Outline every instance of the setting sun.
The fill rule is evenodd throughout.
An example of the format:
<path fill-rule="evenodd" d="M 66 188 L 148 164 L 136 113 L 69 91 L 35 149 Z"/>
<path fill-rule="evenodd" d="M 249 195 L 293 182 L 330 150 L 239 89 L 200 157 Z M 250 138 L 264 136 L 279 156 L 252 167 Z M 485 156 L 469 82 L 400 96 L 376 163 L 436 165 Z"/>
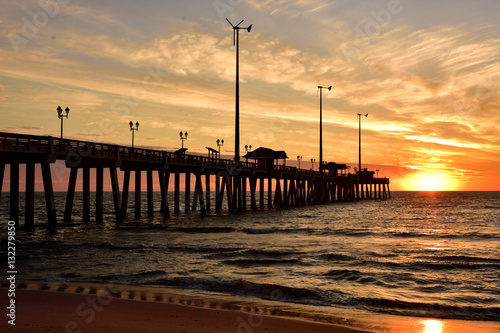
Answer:
<path fill-rule="evenodd" d="M 406 190 L 415 191 L 448 191 L 457 190 L 459 186 L 457 181 L 444 174 L 432 173 L 422 173 L 420 174 L 415 174 L 408 177 L 406 181 L 405 188 Z"/>

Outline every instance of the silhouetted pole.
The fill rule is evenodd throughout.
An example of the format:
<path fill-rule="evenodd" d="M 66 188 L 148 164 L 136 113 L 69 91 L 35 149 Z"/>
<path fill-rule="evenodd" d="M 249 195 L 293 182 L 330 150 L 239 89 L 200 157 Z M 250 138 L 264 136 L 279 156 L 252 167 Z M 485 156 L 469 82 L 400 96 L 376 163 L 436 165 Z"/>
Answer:
<path fill-rule="evenodd" d="M 244 29 L 250 32 L 252 27 L 252 25 L 246 28 L 238 27 L 244 20 L 240 21 L 235 27 L 226 17 L 226 19 L 233 29 L 233 42 L 236 46 L 236 87 L 235 110 L 235 162 L 239 162 L 240 157 L 239 148 L 239 30 Z"/>
<path fill-rule="evenodd" d="M 327 87 L 319 86 L 318 87 L 320 90 L 320 143 L 319 162 L 319 170 L 321 173 L 322 169 L 323 162 L 322 145 L 322 89 Z M 330 91 L 332 87 L 333 86 L 329 86 L 327 89 Z"/>
<path fill-rule="evenodd" d="M 139 130 L 138 129 L 139 124 L 140 123 L 136 122 L 136 126 L 134 129 L 133 125 L 134 125 L 132 121 L 129 122 L 130 130 L 131 132 L 132 130 L 132 148 L 134 148 L 134 132 Z"/>
<path fill-rule="evenodd" d="M 362 171 L 361 166 L 361 116 L 363 115 L 358 113 L 357 115 L 359 120 L 359 155 L 358 164 L 359 162 L 358 169 L 360 173 Z M 369 114 L 365 114 L 365 117 L 369 116 L 367 115 Z"/>
<path fill-rule="evenodd" d="M 61 120 L 61 140 L 63 137 L 63 120 L 64 118 L 68 118 L 69 116 L 70 109 L 67 106 L 65 110 L 66 114 L 67 115 L 62 114 L 63 111 L 61 107 L 59 105 L 57 109 L 56 109 L 58 113 L 58 118 L 62 119 Z"/>

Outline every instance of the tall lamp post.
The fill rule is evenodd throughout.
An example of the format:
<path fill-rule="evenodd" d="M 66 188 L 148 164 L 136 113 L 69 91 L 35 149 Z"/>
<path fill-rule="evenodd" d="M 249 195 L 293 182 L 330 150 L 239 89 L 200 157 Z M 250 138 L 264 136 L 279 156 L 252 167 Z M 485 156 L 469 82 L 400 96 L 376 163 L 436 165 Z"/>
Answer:
<path fill-rule="evenodd" d="M 318 87 L 320 90 L 320 144 L 319 161 L 320 165 L 319 169 L 321 173 L 322 170 L 323 163 L 322 144 L 322 89 L 327 87 L 319 86 Z M 330 86 L 327 88 L 330 92 L 332 87 L 332 86 Z"/>
<path fill-rule="evenodd" d="M 316 160 L 314 158 L 310 158 L 312 159 L 310 160 L 312 165 L 312 169 L 310 170 L 314 170 L 314 164 Z"/>
<path fill-rule="evenodd" d="M 66 107 L 65 111 L 66 113 L 65 115 L 62 113 L 63 111 L 61 107 L 59 105 L 57 109 L 56 109 L 58 113 L 58 118 L 62 119 L 61 120 L 61 140 L 63 137 L 63 118 L 68 118 L 70 110 L 69 107 Z"/>
<path fill-rule="evenodd" d="M 130 130 L 131 132 L 132 130 L 132 148 L 134 148 L 134 132 L 137 131 L 138 131 L 139 123 L 137 122 L 136 121 L 135 128 L 133 127 L 134 125 L 132 121 L 129 122 Z"/>
<path fill-rule="evenodd" d="M 183 145 L 184 140 L 187 140 L 188 134 L 187 132 L 183 133 L 182 131 L 178 134 L 180 135 L 180 139 L 182 142 L 182 148 L 184 148 Z"/>
<path fill-rule="evenodd" d="M 224 143 L 224 140 L 217 139 L 216 143 L 217 143 L 219 154 L 219 159 L 220 157 L 220 150 Z"/>
<path fill-rule="evenodd" d="M 300 163 L 303 158 L 303 156 L 297 156 L 298 163 L 298 167 L 300 170 Z"/>
<path fill-rule="evenodd" d="M 246 28 L 239 27 L 243 20 L 239 22 L 235 27 L 227 18 L 226 19 L 233 29 L 233 45 L 236 45 L 236 87 L 235 110 L 235 162 L 239 162 L 240 157 L 239 148 L 239 30 L 244 29 L 250 32 L 252 27 L 252 24 Z"/>
<path fill-rule="evenodd" d="M 359 172 L 363 171 L 362 170 L 361 165 L 361 118 L 362 114 L 357 113 L 359 114 L 357 114 L 359 121 L 359 158 L 358 162 Z M 364 115 L 366 117 L 369 115 L 367 114 Z"/>

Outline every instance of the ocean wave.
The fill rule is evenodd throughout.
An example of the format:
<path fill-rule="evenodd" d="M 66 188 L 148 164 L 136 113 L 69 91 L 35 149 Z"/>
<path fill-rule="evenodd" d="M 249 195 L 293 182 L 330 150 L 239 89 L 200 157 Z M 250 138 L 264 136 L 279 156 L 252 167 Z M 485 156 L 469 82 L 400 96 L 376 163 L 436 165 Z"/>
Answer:
<path fill-rule="evenodd" d="M 370 311 L 395 315 L 449 319 L 492 321 L 500 321 L 500 307 L 489 307 L 457 306 L 434 303 L 427 303 L 409 302 L 395 299 L 373 298 L 351 298 L 348 303 L 352 306 Z"/>
<path fill-rule="evenodd" d="M 274 228 L 247 228 L 249 229 L 244 229 L 244 233 L 245 232 L 249 234 L 267 234 L 276 232 L 276 229 Z"/>
<path fill-rule="evenodd" d="M 350 255 L 335 253 L 327 253 L 325 254 L 321 254 L 319 257 L 319 259 L 327 261 L 351 261 L 356 260 L 356 257 L 354 257 Z"/>
<path fill-rule="evenodd" d="M 277 260 L 269 259 L 235 259 L 233 260 L 226 260 L 222 261 L 224 264 L 233 265 L 241 267 L 258 266 L 274 266 L 285 265 L 296 264 L 302 262 L 298 259 L 281 259 Z"/>

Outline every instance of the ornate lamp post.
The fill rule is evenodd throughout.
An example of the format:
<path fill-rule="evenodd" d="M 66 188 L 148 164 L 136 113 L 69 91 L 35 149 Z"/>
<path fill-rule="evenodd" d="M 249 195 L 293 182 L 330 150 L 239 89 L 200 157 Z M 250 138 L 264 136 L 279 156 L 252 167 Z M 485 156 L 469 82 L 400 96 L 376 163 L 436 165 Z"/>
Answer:
<path fill-rule="evenodd" d="M 300 168 L 300 163 L 303 158 L 303 156 L 297 156 L 298 164 L 299 170 Z"/>
<path fill-rule="evenodd" d="M 248 152 L 246 153 L 251 152 L 252 146 L 250 145 L 245 145 L 245 151 Z M 248 163 L 248 158 L 246 158 L 246 162 Z"/>
<path fill-rule="evenodd" d="M 314 164 L 316 160 L 314 159 L 316 158 L 311 158 L 311 161 L 310 159 L 312 166 L 312 170 L 314 170 Z"/>
<path fill-rule="evenodd" d="M 134 148 L 134 132 L 137 131 L 138 131 L 139 123 L 137 122 L 136 121 L 135 128 L 133 127 L 134 125 L 132 121 L 131 121 L 129 122 L 130 130 L 132 133 L 132 148 Z"/>
<path fill-rule="evenodd" d="M 219 159 L 220 157 L 220 152 L 222 145 L 223 147 L 224 141 L 224 140 L 217 139 L 216 143 L 217 143 L 218 148 L 219 152 Z"/>
<path fill-rule="evenodd" d="M 182 142 L 182 148 L 184 148 L 183 145 L 184 140 L 187 140 L 188 134 L 187 132 L 183 133 L 182 131 L 178 134 L 180 135 L 180 139 Z"/>
<path fill-rule="evenodd" d="M 61 140 L 63 137 L 63 120 L 64 118 L 68 118 L 70 110 L 67 106 L 65 110 L 66 114 L 62 114 L 63 111 L 61 107 L 59 105 L 57 109 L 56 109 L 58 113 L 58 118 L 62 119 L 61 120 Z"/>

